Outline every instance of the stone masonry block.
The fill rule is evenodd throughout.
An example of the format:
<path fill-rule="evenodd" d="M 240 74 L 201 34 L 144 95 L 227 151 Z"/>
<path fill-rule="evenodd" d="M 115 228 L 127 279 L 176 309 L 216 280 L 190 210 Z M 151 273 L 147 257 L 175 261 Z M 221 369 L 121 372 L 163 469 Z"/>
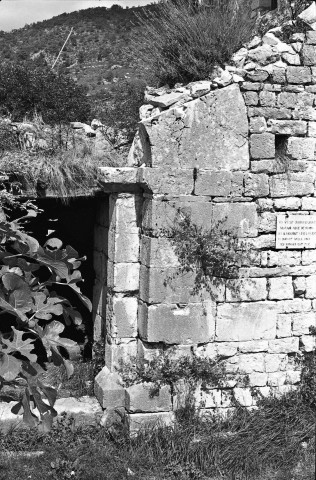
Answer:
<path fill-rule="evenodd" d="M 302 335 L 300 338 L 300 344 L 302 351 L 307 352 L 311 352 L 315 350 L 316 348 L 316 339 L 314 335 Z"/>
<path fill-rule="evenodd" d="M 303 62 L 305 66 L 315 66 L 316 64 L 316 49 L 314 45 L 305 44 L 303 47 L 302 52 L 303 58 Z"/>
<path fill-rule="evenodd" d="M 269 353 L 295 353 L 299 351 L 299 338 L 297 337 L 292 337 L 288 338 L 283 338 L 269 341 Z"/>
<path fill-rule="evenodd" d="M 277 316 L 274 305 L 267 302 L 257 302 L 255 303 L 240 303 L 222 304 L 218 305 L 216 329 L 216 337 L 217 341 L 243 341 L 259 339 L 274 339 L 276 335 L 276 326 Z"/>
<path fill-rule="evenodd" d="M 304 197 L 306 198 L 302 198 L 302 210 L 309 210 L 316 211 L 316 197 Z"/>
<path fill-rule="evenodd" d="M 288 358 L 287 354 L 266 354 L 265 357 L 265 371 L 268 373 L 278 372 L 283 371 L 285 370 L 288 362 Z"/>
<path fill-rule="evenodd" d="M 253 387 L 255 387 L 266 386 L 268 377 L 269 376 L 265 373 L 259 373 L 255 372 L 257 373 L 251 373 L 248 375 L 249 379 L 249 385 Z"/>
<path fill-rule="evenodd" d="M 117 333 L 118 337 L 128 338 L 137 336 L 137 317 L 138 303 L 137 298 L 133 297 L 125 297 L 121 294 L 117 294 L 113 296 L 113 305 L 114 321 L 117 327 Z"/>
<path fill-rule="evenodd" d="M 256 210 L 256 204 L 249 204 L 223 203 L 214 205 L 213 210 L 213 225 L 218 225 L 218 227 L 232 232 L 238 235 L 238 237 L 256 237 L 258 233 L 258 218 Z"/>
<path fill-rule="evenodd" d="M 271 107 L 275 106 L 276 102 L 276 96 L 274 92 L 272 92 L 264 90 L 260 92 L 259 97 L 260 101 L 260 105 L 264 107 Z"/>
<path fill-rule="evenodd" d="M 111 344 L 105 343 L 105 364 L 107 368 L 113 371 L 118 367 L 121 361 L 126 362 L 130 362 L 131 357 L 135 357 L 137 354 L 137 342 L 135 338 L 131 339 L 131 338 L 125 339 L 116 339 L 116 341 L 120 340 L 120 344 Z"/>
<path fill-rule="evenodd" d="M 247 374 L 252 373 L 264 373 L 265 371 L 265 354 L 261 353 L 256 353 L 252 354 L 244 354 L 239 356 L 238 361 L 238 371 L 241 373 Z"/>
<path fill-rule="evenodd" d="M 315 310 L 310 312 L 298 313 L 292 314 L 292 327 L 293 335 L 305 335 L 310 333 L 309 331 L 309 327 L 314 326 L 315 328 L 316 324 L 316 314 Z"/>
<path fill-rule="evenodd" d="M 312 275 L 306 278 L 306 290 L 305 297 L 313 299 L 316 298 L 316 275 Z"/>
<path fill-rule="evenodd" d="M 302 296 L 305 294 L 306 290 L 306 278 L 304 277 L 297 277 L 293 279 L 293 284 L 295 296 Z"/>
<path fill-rule="evenodd" d="M 179 267 L 179 261 L 173 246 L 171 242 L 168 238 L 163 237 L 157 238 L 142 236 L 141 243 L 141 253 L 140 257 L 142 265 L 149 267 L 153 266 L 156 267 Z"/>
<path fill-rule="evenodd" d="M 264 174 L 265 173 L 259 174 L 255 174 L 247 173 L 244 178 L 245 186 L 245 196 L 254 197 L 258 198 L 259 197 L 265 197 L 269 195 L 269 188 L 268 175 Z"/>
<path fill-rule="evenodd" d="M 280 277 L 278 278 L 270 278 L 268 281 L 268 298 L 271 300 L 278 300 L 289 299 L 293 298 L 294 294 L 292 279 L 292 277 Z"/>
<path fill-rule="evenodd" d="M 278 314 L 277 319 L 277 338 L 283 338 L 290 337 L 292 334 L 292 318 L 291 314 Z"/>
<path fill-rule="evenodd" d="M 315 176 L 308 173 L 302 173 L 297 173 L 279 174 L 271 176 L 269 180 L 270 186 L 270 193 L 271 197 L 285 197 L 302 196 L 310 194 L 314 192 L 314 178 Z"/>
<path fill-rule="evenodd" d="M 202 391 L 201 400 L 201 406 L 205 408 L 220 408 L 221 406 L 222 394 L 221 390 L 217 389 L 211 389 L 207 391 Z"/>
<path fill-rule="evenodd" d="M 291 135 L 305 135 L 307 132 L 307 122 L 300 120 L 268 120 L 268 131 L 274 134 Z"/>
<path fill-rule="evenodd" d="M 212 210 L 212 204 L 204 198 L 193 196 L 166 197 L 164 196 L 156 195 L 152 197 L 145 197 L 143 205 L 143 220 L 142 225 L 145 234 L 149 234 L 155 236 L 168 236 L 168 232 L 177 220 L 179 209 L 194 219 L 194 222 L 198 225 L 207 228 L 211 228 Z"/>
<path fill-rule="evenodd" d="M 297 95 L 296 93 L 288 92 L 283 92 L 278 95 L 278 105 L 281 107 L 290 108 L 294 108 L 295 104 L 296 106 L 297 99 Z"/>
<path fill-rule="evenodd" d="M 316 138 L 311 138 L 289 137 L 287 144 L 286 152 L 291 158 L 301 160 L 305 159 L 306 160 L 312 160 L 315 158 L 315 154 Z"/>
<path fill-rule="evenodd" d="M 145 304 L 139 305 L 139 333 L 142 339 L 148 342 L 153 343 L 163 342 L 169 344 L 183 344 L 206 343 L 214 340 L 215 330 L 215 304 L 211 301 L 207 301 L 202 304 L 190 304 L 180 307 L 176 304 L 170 305 L 154 305 L 149 307 Z"/>
<path fill-rule="evenodd" d="M 243 195 L 244 189 L 244 172 L 233 172 L 232 174 L 231 191 L 231 195 L 234 196 L 239 196 Z"/>
<path fill-rule="evenodd" d="M 305 66 L 288 66 L 286 72 L 286 76 L 289 83 L 298 84 L 306 84 L 311 83 L 312 79 L 311 73 L 311 69 L 309 67 Z"/>
<path fill-rule="evenodd" d="M 243 342 L 238 342 L 238 351 L 242 353 L 253 353 L 266 352 L 268 351 L 269 341 L 267 340 L 255 340 L 251 341 Z"/>
<path fill-rule="evenodd" d="M 299 210 L 301 206 L 302 200 L 301 198 L 291 197 L 287 197 L 283 198 L 278 198 L 274 200 L 274 205 L 277 210 Z"/>
<path fill-rule="evenodd" d="M 114 265 L 114 277 L 113 290 L 117 292 L 132 291 L 137 291 L 139 288 L 139 279 L 140 263 L 119 263 Z"/>
<path fill-rule="evenodd" d="M 98 374 L 95 379 L 94 392 L 96 397 L 103 408 L 128 407 L 128 397 L 126 391 L 119 383 L 119 376 L 115 373 L 111 373 L 107 367 L 103 367 L 103 368 Z"/>
<path fill-rule="evenodd" d="M 215 172 L 199 171 L 197 177 L 194 190 L 196 195 L 219 196 L 229 196 L 231 190 L 231 186 L 232 176 L 230 172 L 223 171 L 221 172 Z"/>
<path fill-rule="evenodd" d="M 154 385 L 149 383 L 142 383 L 133 385 L 127 388 L 127 394 L 129 397 L 129 411 L 133 413 L 142 412 L 150 412 L 171 411 L 172 409 L 170 387 L 166 385 L 161 387 L 158 393 L 153 394 L 150 392 L 154 389 Z"/>
<path fill-rule="evenodd" d="M 144 429 L 148 430 L 150 427 L 150 430 L 161 426 L 170 427 L 175 424 L 175 416 L 174 412 L 160 412 L 156 413 L 137 413 L 129 415 L 129 423 L 130 433 L 134 434 L 140 430 Z"/>
<path fill-rule="evenodd" d="M 266 233 L 271 232 L 275 232 L 276 230 L 276 214 L 272 212 L 264 212 L 260 214 L 259 219 L 259 232 L 263 232 Z"/>
<path fill-rule="evenodd" d="M 250 133 L 255 133 L 259 134 L 263 133 L 267 130 L 267 126 L 266 121 L 264 117 L 252 117 L 254 118 L 250 118 Z"/>
<path fill-rule="evenodd" d="M 241 406 L 245 407 L 249 407 L 253 405 L 253 399 L 250 388 L 234 388 L 233 393 L 235 399 Z"/>
<path fill-rule="evenodd" d="M 246 91 L 243 95 L 245 103 L 245 105 L 250 106 L 254 106 L 258 105 L 259 101 L 258 93 L 253 91 Z"/>
<path fill-rule="evenodd" d="M 264 278 L 258 278 L 254 279 L 248 279 L 228 280 L 226 284 L 226 302 L 247 301 L 254 301 L 265 300 L 267 297 L 267 280 Z"/>
<path fill-rule="evenodd" d="M 286 380 L 286 373 L 284 372 L 273 372 L 268 374 L 268 383 L 267 381 L 268 386 L 275 387 L 283 386 Z"/>
<path fill-rule="evenodd" d="M 122 233 L 110 235 L 109 242 L 109 249 L 108 253 L 110 261 L 118 263 L 133 263 L 139 261 L 139 251 L 140 247 L 139 234 L 127 232 Z"/>
<path fill-rule="evenodd" d="M 145 191 L 155 193 L 153 194 L 185 195 L 189 195 L 192 193 L 194 186 L 193 169 L 180 169 L 170 168 L 166 171 L 166 167 L 159 167 L 155 168 L 147 167 L 138 167 L 138 182 Z"/>
<path fill-rule="evenodd" d="M 193 303 L 200 302 L 201 296 L 200 294 L 203 293 L 203 298 L 209 298 L 211 294 L 205 291 L 194 294 L 193 292 L 195 284 L 195 280 L 196 276 L 195 272 L 179 272 L 179 268 L 169 267 L 152 267 L 148 268 L 142 265 L 140 269 L 140 299 L 150 304 L 165 303 Z M 214 286 L 214 296 L 219 295 L 222 299 L 222 287 L 220 287 L 217 292 Z"/>
<path fill-rule="evenodd" d="M 252 158 L 257 159 L 263 158 L 264 159 L 271 158 L 275 158 L 275 139 L 274 135 L 267 133 L 260 134 L 255 134 L 251 135 L 250 140 L 250 153 Z"/>
<path fill-rule="evenodd" d="M 139 196 L 131 194 L 122 194 L 117 195 L 114 207 L 114 215 L 112 214 L 110 225 L 110 229 L 115 229 L 116 233 L 127 232 L 137 234 L 139 233 L 138 227 L 140 223 L 141 205 L 141 199 Z M 115 223 L 113 226 L 113 220 Z"/>

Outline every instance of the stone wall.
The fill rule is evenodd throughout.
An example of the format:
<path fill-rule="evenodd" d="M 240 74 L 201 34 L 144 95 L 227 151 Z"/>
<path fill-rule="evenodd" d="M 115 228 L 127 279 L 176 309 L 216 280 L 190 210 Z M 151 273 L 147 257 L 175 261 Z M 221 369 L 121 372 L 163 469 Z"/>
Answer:
<path fill-rule="evenodd" d="M 146 103 L 140 110 L 142 120 L 129 156 L 129 168 L 104 170 L 104 186 L 116 184 L 129 194 L 112 194 L 108 271 L 110 290 L 106 316 L 107 325 L 106 366 L 96 379 L 96 394 L 104 408 L 123 407 L 129 411 L 132 429 L 140 423 L 160 419 L 171 422 L 176 403 L 166 386 L 158 397 L 150 398 L 148 385 L 137 385 L 124 389 L 115 368 L 119 358 L 127 359 L 131 354 L 147 360 L 172 345 L 180 355 L 193 353 L 209 358 L 219 355 L 225 358 L 228 372 L 249 375 L 250 384 L 246 389 L 239 380 L 222 390 L 212 390 L 207 394 L 197 391 L 197 400 L 204 409 L 226 411 L 230 406 L 229 394 L 233 393 L 243 406 L 254 407 L 253 386 L 263 395 L 282 393 L 296 387 L 300 380 L 300 371 L 294 357 L 301 352 L 311 352 L 315 347 L 315 338 L 309 333 L 316 319 L 316 249 L 276 249 L 276 221 L 279 214 L 308 215 L 316 220 L 315 178 L 316 116 L 316 32 L 295 33 L 285 42 L 282 27 L 277 27 L 261 38 L 256 37 L 236 54 L 225 70 L 218 69 L 212 80 L 177 86 L 173 89 L 146 89 Z M 167 231 L 174 221 L 179 208 L 189 214 L 194 222 L 209 230 L 220 221 L 251 249 L 251 254 L 241 267 L 237 279 L 220 279 L 213 291 L 202 296 L 193 295 L 194 279 L 192 275 L 174 276 L 180 267 Z"/>

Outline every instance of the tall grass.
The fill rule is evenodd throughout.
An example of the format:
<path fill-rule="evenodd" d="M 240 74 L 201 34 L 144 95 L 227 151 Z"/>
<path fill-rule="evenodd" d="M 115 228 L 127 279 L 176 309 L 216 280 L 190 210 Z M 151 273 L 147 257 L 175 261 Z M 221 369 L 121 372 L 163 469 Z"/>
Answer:
<path fill-rule="evenodd" d="M 147 70 L 153 74 L 153 80 L 159 85 L 167 84 L 171 86 L 178 82 L 187 82 L 209 78 L 216 63 L 222 65 L 230 59 L 231 55 L 241 47 L 243 43 L 249 40 L 253 30 L 254 22 L 251 18 L 251 0 L 206 0 L 201 4 L 191 0 L 167 0 L 159 3 L 156 9 L 143 13 L 138 19 L 144 30 L 144 34 L 133 42 L 132 48 L 134 52 L 134 56 L 140 58 Z"/>

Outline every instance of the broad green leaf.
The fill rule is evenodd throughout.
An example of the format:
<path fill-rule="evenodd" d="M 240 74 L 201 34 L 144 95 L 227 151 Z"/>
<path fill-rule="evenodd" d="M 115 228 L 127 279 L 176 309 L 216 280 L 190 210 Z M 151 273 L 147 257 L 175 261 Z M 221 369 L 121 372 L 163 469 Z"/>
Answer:
<path fill-rule="evenodd" d="M 28 319 L 26 315 L 21 310 L 17 309 L 6 300 L 5 299 L 2 292 L 0 292 L 0 310 L 2 309 L 14 315 L 24 322 L 26 322 Z"/>
<path fill-rule="evenodd" d="M 67 326 L 71 325 L 71 321 L 76 325 L 78 326 L 82 324 L 82 317 L 80 313 L 70 305 L 70 307 L 64 305 L 63 312 L 64 319 Z"/>
<path fill-rule="evenodd" d="M 33 294 L 34 304 L 35 304 L 34 309 L 34 316 L 39 319 L 48 320 L 52 319 L 52 314 L 59 316 L 59 315 L 63 314 L 63 310 L 62 299 L 54 297 L 47 297 L 42 291 L 37 293 Z"/>
<path fill-rule="evenodd" d="M 67 377 L 69 378 L 73 375 L 74 371 L 74 369 L 73 364 L 69 360 L 64 358 L 57 349 L 58 348 L 52 348 L 51 352 L 52 354 L 52 359 L 53 363 L 55 366 L 59 366 L 64 365 L 65 369 L 66 369 Z"/>
<path fill-rule="evenodd" d="M 26 358 L 32 363 L 37 361 L 37 355 L 30 353 L 34 348 L 34 340 L 29 338 L 25 340 L 22 338 L 25 332 L 17 330 L 12 326 L 13 333 L 14 335 L 12 340 L 2 338 L 2 342 L 5 346 L 3 352 L 7 354 L 18 353 Z"/>
<path fill-rule="evenodd" d="M 50 431 L 53 422 L 53 418 L 57 416 L 57 413 L 52 406 L 48 405 L 43 401 L 40 393 L 34 385 L 30 387 L 31 394 L 33 398 L 34 403 L 40 414 L 41 426 L 40 430 L 46 432 Z"/>
<path fill-rule="evenodd" d="M 30 400 L 30 395 L 29 390 L 30 389 L 26 388 L 21 401 L 23 409 L 23 421 L 28 425 L 31 427 L 34 427 L 38 425 L 38 419 L 36 415 L 32 413 L 31 409 Z"/>
<path fill-rule="evenodd" d="M 41 382 L 38 379 L 38 382 L 37 382 L 40 389 L 43 393 L 45 397 L 49 402 L 50 406 L 53 407 L 56 401 L 57 397 L 57 390 L 54 388 L 50 386 L 45 385 Z"/>
<path fill-rule="evenodd" d="M 22 363 L 22 361 L 17 359 L 13 356 L 5 353 L 0 354 L 0 377 L 1 377 L 6 381 L 11 381 L 13 380 L 19 375 Z"/>
<path fill-rule="evenodd" d="M 2 282 L 6 289 L 10 291 L 21 289 L 22 290 L 29 290 L 29 288 L 27 284 L 20 275 L 15 274 L 17 273 L 11 272 L 7 272 L 9 273 L 5 273 L 2 277 Z"/>
<path fill-rule="evenodd" d="M 57 238 L 49 238 L 44 245 L 45 248 L 49 248 L 51 250 L 60 250 L 63 244 L 61 240 Z"/>

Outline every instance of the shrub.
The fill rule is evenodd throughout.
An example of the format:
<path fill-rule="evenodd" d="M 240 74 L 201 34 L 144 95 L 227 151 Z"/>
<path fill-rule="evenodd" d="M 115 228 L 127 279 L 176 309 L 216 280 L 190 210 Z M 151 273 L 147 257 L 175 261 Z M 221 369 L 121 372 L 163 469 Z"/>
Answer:
<path fill-rule="evenodd" d="M 22 218 L 11 222 L 2 220 L 0 224 L 0 308 L 2 316 L 0 339 L 0 390 L 5 386 L 23 388 L 19 401 L 12 409 L 13 414 L 23 413 L 23 419 L 29 426 L 36 426 L 39 422 L 42 430 L 50 430 L 53 419 L 58 413 L 53 409 L 57 394 L 55 389 L 43 383 L 42 376 L 47 361 L 57 366 L 64 366 L 69 377 L 73 372 L 73 367 L 67 358 L 67 350 L 77 346 L 73 340 L 63 337 L 64 325 L 80 325 L 82 321 L 80 313 L 74 309 L 68 299 L 54 292 L 58 285 L 63 285 L 76 294 L 91 311 L 91 303 L 81 292 L 78 284 L 82 279 L 79 269 L 82 259 L 78 257 L 78 253 L 71 247 L 62 248 L 62 241 L 50 238 L 42 248 L 36 239 L 26 234 L 21 227 Z M 30 210 L 26 216 L 35 216 L 36 212 Z M 55 319 L 63 315 L 63 323 Z M 36 407 L 40 418 L 33 412 Z"/>
<path fill-rule="evenodd" d="M 134 41 L 132 48 L 135 58 L 140 58 L 144 67 L 151 71 L 157 84 L 162 85 L 166 83 L 171 86 L 178 82 L 186 82 L 209 78 L 215 65 L 222 65 L 230 59 L 231 55 L 241 47 L 250 37 L 253 30 L 253 22 L 249 14 L 251 6 L 251 0 L 207 0 L 200 4 L 189 0 L 177 0 L 175 1 L 163 1 L 152 11 L 146 11 L 138 18 L 144 33 Z"/>
<path fill-rule="evenodd" d="M 10 115 L 16 120 L 23 120 L 24 117 L 32 115 L 36 111 L 42 115 L 44 122 L 52 124 L 66 123 L 70 121 L 85 121 L 89 118 L 90 112 L 90 105 L 83 88 L 79 86 L 69 77 L 64 74 L 54 72 L 48 67 L 38 67 L 25 64 L 15 63 L 4 63 L 0 65 L 0 102 L 2 114 Z"/>

